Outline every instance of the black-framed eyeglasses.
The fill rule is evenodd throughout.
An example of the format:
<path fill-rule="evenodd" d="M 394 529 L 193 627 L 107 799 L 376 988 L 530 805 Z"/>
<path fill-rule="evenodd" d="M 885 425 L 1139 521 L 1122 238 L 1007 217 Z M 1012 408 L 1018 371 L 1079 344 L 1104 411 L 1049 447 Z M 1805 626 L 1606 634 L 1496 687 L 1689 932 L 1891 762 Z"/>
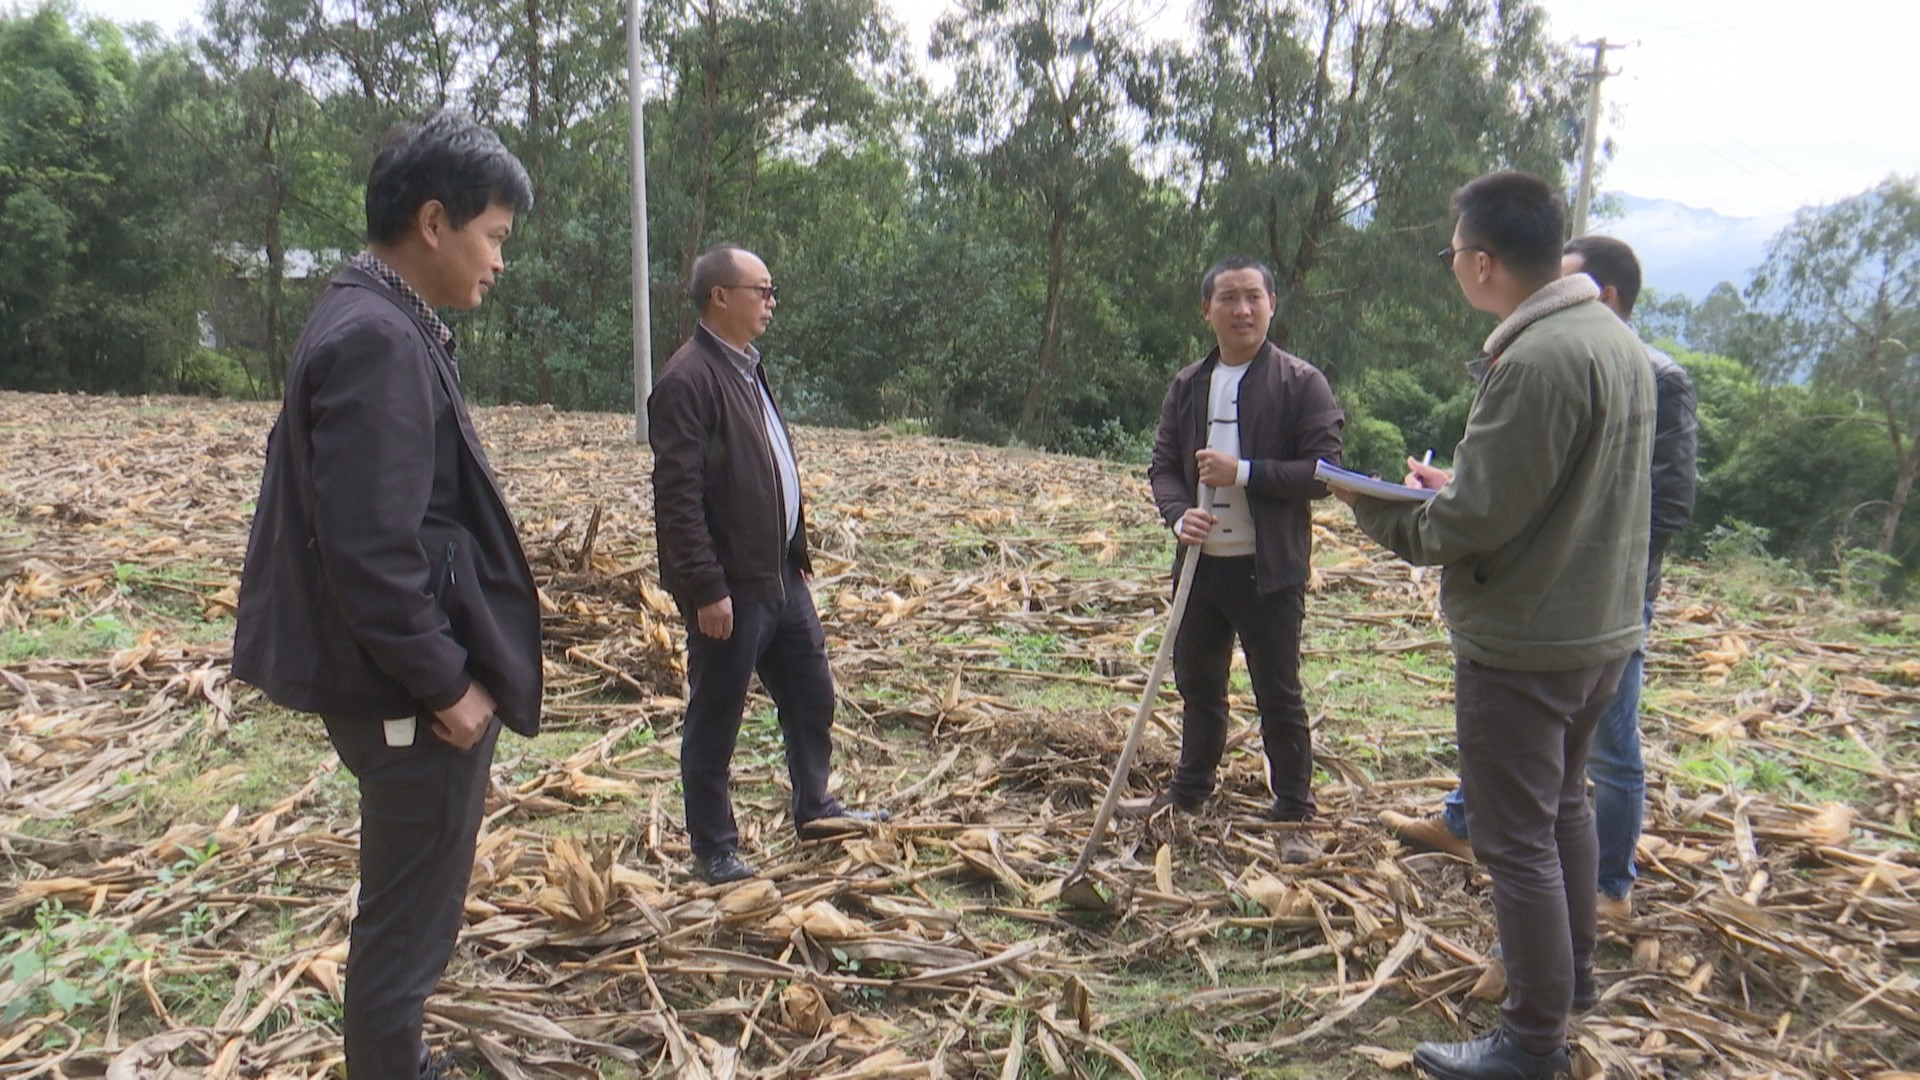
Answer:
<path fill-rule="evenodd" d="M 772 285 L 728 285 L 720 287 L 728 289 L 739 289 L 751 291 L 757 293 L 763 301 L 772 301 L 776 299 L 779 291 L 778 286 Z"/>
<path fill-rule="evenodd" d="M 1476 251 L 1491 254 L 1486 248 L 1478 245 L 1465 245 L 1457 247 L 1450 246 L 1437 253 L 1437 257 L 1443 266 L 1451 269 L 1458 254 L 1471 251 Z"/>

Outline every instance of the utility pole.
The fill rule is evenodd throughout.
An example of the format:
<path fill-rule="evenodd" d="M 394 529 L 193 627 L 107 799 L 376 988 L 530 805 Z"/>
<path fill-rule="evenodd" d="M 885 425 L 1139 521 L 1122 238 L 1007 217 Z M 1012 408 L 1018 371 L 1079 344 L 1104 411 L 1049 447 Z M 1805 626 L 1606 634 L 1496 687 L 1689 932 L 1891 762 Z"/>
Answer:
<path fill-rule="evenodd" d="M 1594 49 L 1594 60 L 1588 79 L 1590 83 L 1581 166 L 1575 206 L 1572 236 L 1577 237 L 1586 235 L 1589 209 L 1591 200 L 1594 166 L 1600 120 L 1601 86 L 1605 79 L 1616 72 L 1608 72 L 1605 67 L 1605 57 L 1608 50 L 1624 48 L 1624 45 L 1610 45 L 1605 37 L 1595 41 L 1582 43 L 1580 47 Z"/>
<path fill-rule="evenodd" d="M 630 164 L 633 299 L 632 304 L 633 332 L 635 438 L 636 444 L 646 444 L 649 438 L 646 404 L 652 388 L 651 321 L 649 258 L 640 28 L 641 0 L 628 0 L 627 27 L 630 124 Z"/>

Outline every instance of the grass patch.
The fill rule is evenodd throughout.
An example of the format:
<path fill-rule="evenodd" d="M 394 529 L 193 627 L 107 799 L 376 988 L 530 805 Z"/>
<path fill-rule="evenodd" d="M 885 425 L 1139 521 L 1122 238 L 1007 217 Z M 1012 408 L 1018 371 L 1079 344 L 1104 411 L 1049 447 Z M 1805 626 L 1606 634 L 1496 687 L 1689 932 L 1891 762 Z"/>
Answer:
<path fill-rule="evenodd" d="M 216 821 L 231 807 L 238 806 L 243 817 L 258 814 L 300 788 L 334 754 L 320 719 L 281 708 L 261 700 L 217 735 L 193 734 L 155 756 L 149 782 L 139 786 L 136 798 L 143 820 L 138 835 L 149 837 L 164 827 L 161 822 Z M 352 777 L 342 768 L 323 778 L 316 795 L 328 808 L 351 816 L 357 800 Z M 204 731 L 205 713 L 195 712 L 182 720 Z"/>
<path fill-rule="evenodd" d="M 65 619 L 23 629 L 0 632 L 0 663 L 17 664 L 36 659 L 81 659 L 126 648 L 134 642 L 136 632 L 114 615 L 104 614 L 81 620 Z"/>
<path fill-rule="evenodd" d="M 1058 655 L 1062 642 L 1060 635 L 1051 632 L 1035 633 L 1006 628 L 995 633 L 1000 642 L 997 648 L 1000 666 L 1029 671 L 1060 671 L 1063 665 Z"/>

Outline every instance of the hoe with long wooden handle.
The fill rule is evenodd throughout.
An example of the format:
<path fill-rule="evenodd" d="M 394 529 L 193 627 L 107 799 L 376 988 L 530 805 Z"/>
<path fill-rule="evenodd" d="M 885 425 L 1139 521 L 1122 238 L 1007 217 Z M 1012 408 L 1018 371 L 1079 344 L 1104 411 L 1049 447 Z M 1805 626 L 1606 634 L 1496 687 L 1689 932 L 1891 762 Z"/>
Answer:
<path fill-rule="evenodd" d="M 1195 547 L 1184 554 L 1167 625 L 1162 637 L 1137 710 L 1102 803 L 1095 816 L 1090 833 L 1076 863 L 1061 885 L 1060 898 L 1071 906 L 1096 910 L 1105 909 L 1109 905 L 1085 875 L 1112 817 L 1171 660 L 1174 643 L 1184 616 L 1199 555 Z M 1212 487 L 1201 484 L 1199 507 L 1202 511 L 1211 511 L 1215 493 Z"/>

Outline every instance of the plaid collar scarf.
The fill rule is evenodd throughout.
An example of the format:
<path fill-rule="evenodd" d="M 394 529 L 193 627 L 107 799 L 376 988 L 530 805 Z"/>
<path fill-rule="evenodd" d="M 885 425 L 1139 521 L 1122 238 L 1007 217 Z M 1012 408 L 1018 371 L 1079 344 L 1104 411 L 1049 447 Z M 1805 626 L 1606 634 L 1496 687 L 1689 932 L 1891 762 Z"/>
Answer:
<path fill-rule="evenodd" d="M 362 251 L 349 262 L 351 266 L 368 274 L 394 291 L 408 309 L 425 323 L 445 348 L 450 359 L 454 359 L 456 340 L 454 333 L 437 315 L 414 288 L 389 265 L 369 251 Z"/>

